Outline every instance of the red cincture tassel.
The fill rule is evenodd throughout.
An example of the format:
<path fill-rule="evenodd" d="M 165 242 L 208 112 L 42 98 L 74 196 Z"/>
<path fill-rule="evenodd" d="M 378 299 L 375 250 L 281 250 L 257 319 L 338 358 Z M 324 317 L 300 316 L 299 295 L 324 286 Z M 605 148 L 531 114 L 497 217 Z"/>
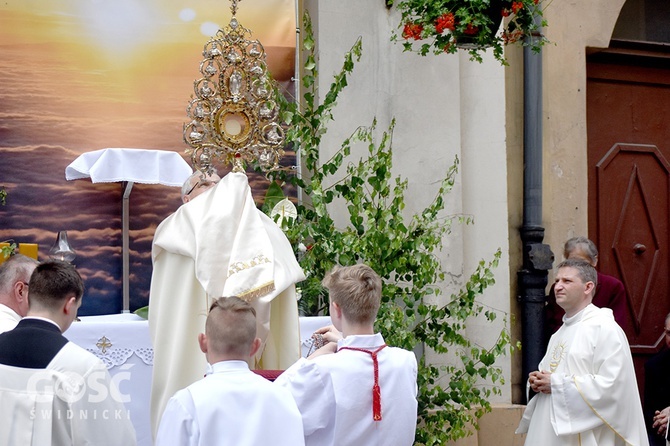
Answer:
<path fill-rule="evenodd" d="M 343 347 L 338 350 L 346 350 L 344 349 L 363 352 L 370 354 L 373 360 L 374 380 L 372 391 L 372 403 L 373 421 L 382 421 L 381 400 L 381 390 L 379 384 L 379 375 L 377 353 L 387 346 L 385 344 L 374 351 L 370 351 L 365 349 L 352 347 Z"/>
<path fill-rule="evenodd" d="M 378 421 L 382 420 L 381 407 L 381 392 L 378 383 L 375 383 L 372 390 L 373 419 L 374 421 Z"/>

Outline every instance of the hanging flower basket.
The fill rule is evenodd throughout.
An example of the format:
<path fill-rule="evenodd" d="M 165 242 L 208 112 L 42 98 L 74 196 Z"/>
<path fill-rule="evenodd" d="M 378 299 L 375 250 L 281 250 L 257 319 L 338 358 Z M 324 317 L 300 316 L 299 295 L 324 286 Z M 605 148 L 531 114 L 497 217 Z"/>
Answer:
<path fill-rule="evenodd" d="M 459 49 L 466 49 L 470 54 L 472 60 L 482 61 L 482 53 L 491 47 L 495 58 L 503 64 L 507 64 L 503 54 L 503 46 L 513 43 L 529 46 L 537 52 L 548 41 L 538 31 L 547 24 L 542 18 L 541 0 L 401 0 L 395 2 L 395 6 L 402 14 L 399 32 L 393 35 L 392 40 L 401 40 L 406 51 L 416 52 L 421 55 L 446 53 L 454 53 Z"/>

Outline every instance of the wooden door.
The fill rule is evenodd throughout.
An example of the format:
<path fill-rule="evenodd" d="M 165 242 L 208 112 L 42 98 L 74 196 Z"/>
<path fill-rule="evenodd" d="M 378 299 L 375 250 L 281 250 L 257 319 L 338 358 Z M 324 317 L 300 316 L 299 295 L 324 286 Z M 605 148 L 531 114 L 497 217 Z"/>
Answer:
<path fill-rule="evenodd" d="M 608 50 L 589 57 L 587 67 L 587 99 L 589 236 L 598 246 L 600 253 L 599 268 L 601 272 L 617 277 L 623 282 L 627 293 L 630 318 L 633 322 L 627 331 L 634 358 L 640 391 L 643 392 L 643 363 L 661 348 L 665 314 L 670 313 L 670 238 L 668 233 L 670 217 L 670 51 L 651 45 L 613 46 Z"/>

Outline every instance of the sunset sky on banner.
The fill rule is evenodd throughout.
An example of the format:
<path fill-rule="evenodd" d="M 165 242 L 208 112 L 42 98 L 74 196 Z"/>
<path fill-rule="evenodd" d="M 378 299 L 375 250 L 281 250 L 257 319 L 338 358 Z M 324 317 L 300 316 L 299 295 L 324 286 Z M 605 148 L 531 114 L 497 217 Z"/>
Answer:
<path fill-rule="evenodd" d="M 186 156 L 181 127 L 187 121 L 186 108 L 193 92 L 193 81 L 198 78 L 203 46 L 218 29 L 227 26 L 231 17 L 230 2 L 203 0 L 6 0 L 0 3 L 0 184 L 8 193 L 6 206 L 0 206 L 0 240 L 39 244 L 39 260 L 45 260 L 59 230 L 66 230 L 77 255 L 74 263 L 84 278 L 87 289 L 81 315 L 116 313 L 122 309 L 121 218 L 121 183 L 93 184 L 87 179 L 65 181 L 65 167 L 84 152 L 117 147 L 170 150 Z M 136 184 L 130 196 L 130 289 L 131 311 L 147 304 L 151 272 L 151 243 L 156 226 L 181 204 L 178 187 Z M 295 46 L 295 2 L 291 0 L 244 0 L 239 2 L 237 18 L 266 47 L 269 68 L 274 78 L 292 93 Z M 268 184 L 263 177 L 250 175 L 255 198 L 261 198 Z"/>

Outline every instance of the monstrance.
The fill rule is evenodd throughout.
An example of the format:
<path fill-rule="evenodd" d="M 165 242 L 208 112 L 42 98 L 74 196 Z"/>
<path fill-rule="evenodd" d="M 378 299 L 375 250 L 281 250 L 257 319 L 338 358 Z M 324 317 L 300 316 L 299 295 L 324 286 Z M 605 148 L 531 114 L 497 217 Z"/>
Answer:
<path fill-rule="evenodd" d="M 227 27 L 221 29 L 205 44 L 199 70 L 202 77 L 194 81 L 194 94 L 188 104 L 186 112 L 191 121 L 183 125 L 183 139 L 190 147 L 186 153 L 191 155 L 192 166 L 202 172 L 211 173 L 215 171 L 213 163 L 219 161 L 233 166 L 233 171 L 244 171 L 247 163 L 257 162 L 264 171 L 278 168 L 280 159 L 284 153 L 284 131 L 279 122 L 279 104 L 277 100 L 278 90 L 268 71 L 264 46 L 257 40 L 251 40 L 251 31 L 240 24 L 236 17 L 238 0 L 231 0 L 232 17 Z"/>

